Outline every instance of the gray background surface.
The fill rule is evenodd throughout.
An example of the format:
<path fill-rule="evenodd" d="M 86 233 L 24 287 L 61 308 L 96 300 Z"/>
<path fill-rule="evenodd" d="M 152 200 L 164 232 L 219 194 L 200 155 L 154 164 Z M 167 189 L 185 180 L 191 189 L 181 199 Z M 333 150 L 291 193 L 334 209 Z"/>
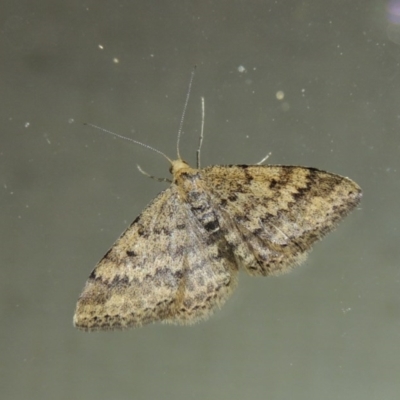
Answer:
<path fill-rule="evenodd" d="M 219 399 L 399 399 L 400 387 L 400 268 L 399 264 L 400 64 L 400 29 L 395 20 L 395 3 L 374 0 L 306 1 L 21 1 L 2 1 L 0 23 L 1 212 L 0 327 L 0 395 L 1 399 Z M 280 278 L 251 278 L 241 273 L 239 287 L 229 302 L 211 320 L 188 328 L 158 324 L 130 331 L 88 334 L 75 330 L 71 324 L 75 303 L 93 266 L 130 222 L 165 185 L 146 178 L 136 170 L 136 163 L 156 176 L 168 176 L 168 163 L 155 153 L 81 125 L 87 121 L 147 143 L 175 158 L 176 134 L 193 65 L 198 65 L 187 114 L 180 152 L 193 166 L 201 119 L 200 96 L 206 96 L 206 118 L 203 165 L 255 163 L 271 150 L 270 163 L 312 166 L 351 177 L 365 190 L 362 205 L 314 249 L 305 265 Z M 284 101 L 275 98 L 278 90 L 285 92 Z"/>

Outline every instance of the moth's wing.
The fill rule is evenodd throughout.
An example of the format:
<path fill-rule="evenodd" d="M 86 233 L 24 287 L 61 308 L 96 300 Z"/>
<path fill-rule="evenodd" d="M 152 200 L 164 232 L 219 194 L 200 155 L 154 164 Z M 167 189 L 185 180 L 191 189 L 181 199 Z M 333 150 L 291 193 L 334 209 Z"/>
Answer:
<path fill-rule="evenodd" d="M 311 168 L 292 166 L 274 166 L 270 165 L 242 166 L 217 166 L 205 168 L 202 173 L 209 186 L 216 206 L 225 225 L 227 241 L 231 244 L 239 264 L 245 268 L 251 275 L 263 275 L 276 274 L 287 271 L 291 267 L 304 261 L 313 243 L 335 228 L 338 222 L 342 219 L 359 203 L 362 193 L 360 187 L 348 178 Z"/>
<path fill-rule="evenodd" d="M 139 326 L 152 322 L 161 320 L 169 322 L 190 323 L 207 316 L 214 307 L 222 303 L 232 289 L 235 282 L 230 261 L 219 259 L 215 243 L 207 244 L 207 232 L 190 218 L 188 205 L 182 201 L 174 184 L 154 200 L 120 237 L 92 272 L 78 301 L 74 318 L 75 327 L 85 330 L 103 330 Z"/>

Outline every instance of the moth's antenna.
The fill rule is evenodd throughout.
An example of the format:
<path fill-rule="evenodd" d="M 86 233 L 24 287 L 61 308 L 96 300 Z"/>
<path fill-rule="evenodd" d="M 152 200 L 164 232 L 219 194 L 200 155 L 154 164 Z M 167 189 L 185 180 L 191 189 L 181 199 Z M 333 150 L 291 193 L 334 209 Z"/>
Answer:
<path fill-rule="evenodd" d="M 183 111 L 180 122 L 179 131 L 178 129 L 177 146 L 177 153 L 178 159 L 182 159 L 181 158 L 179 150 L 180 138 L 182 134 L 182 129 L 185 115 L 190 95 L 193 80 L 195 72 L 196 66 L 195 66 L 192 71 L 190 80 L 187 94 L 184 106 Z"/>
<path fill-rule="evenodd" d="M 204 130 L 205 112 L 205 104 L 204 97 L 201 97 L 202 103 L 202 118 L 201 131 L 199 141 L 199 145 L 198 149 L 196 153 L 197 157 L 197 167 L 199 170 L 200 166 L 200 154 L 203 140 L 204 136 Z"/>
<path fill-rule="evenodd" d="M 167 178 L 162 178 L 156 177 L 148 173 L 141 168 L 140 165 L 137 165 L 138 170 L 144 175 L 150 178 L 158 181 L 159 182 L 167 182 L 172 183 L 172 180 L 171 180 Z"/>
<path fill-rule="evenodd" d="M 123 136 L 116 133 L 108 130 L 106 129 L 90 123 L 84 123 L 84 125 L 86 125 L 101 131 L 112 135 L 121 139 L 127 140 L 151 150 L 163 156 L 164 157 L 172 164 L 172 160 L 164 153 L 148 145 L 141 142 L 128 137 Z"/>

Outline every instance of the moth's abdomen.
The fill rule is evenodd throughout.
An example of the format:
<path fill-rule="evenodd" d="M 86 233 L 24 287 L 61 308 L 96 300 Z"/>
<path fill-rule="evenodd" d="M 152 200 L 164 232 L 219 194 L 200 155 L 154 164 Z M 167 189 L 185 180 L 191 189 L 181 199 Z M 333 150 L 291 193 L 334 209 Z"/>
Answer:
<path fill-rule="evenodd" d="M 180 187 L 182 194 L 192 213 L 204 229 L 211 234 L 218 232 L 220 230 L 220 226 L 215 207 L 212 202 L 210 196 L 210 191 L 205 185 L 204 181 L 201 176 L 201 174 L 198 170 L 196 173 L 188 173 L 186 172 L 180 175 L 179 180 Z"/>

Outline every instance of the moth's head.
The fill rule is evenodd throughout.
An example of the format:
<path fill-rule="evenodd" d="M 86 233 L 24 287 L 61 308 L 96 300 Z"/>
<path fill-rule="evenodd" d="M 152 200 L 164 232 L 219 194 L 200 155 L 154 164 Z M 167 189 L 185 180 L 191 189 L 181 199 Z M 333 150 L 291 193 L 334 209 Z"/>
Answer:
<path fill-rule="evenodd" d="M 185 170 L 191 169 L 188 163 L 181 159 L 179 159 L 171 161 L 171 165 L 169 171 L 173 176 L 175 176 Z"/>

